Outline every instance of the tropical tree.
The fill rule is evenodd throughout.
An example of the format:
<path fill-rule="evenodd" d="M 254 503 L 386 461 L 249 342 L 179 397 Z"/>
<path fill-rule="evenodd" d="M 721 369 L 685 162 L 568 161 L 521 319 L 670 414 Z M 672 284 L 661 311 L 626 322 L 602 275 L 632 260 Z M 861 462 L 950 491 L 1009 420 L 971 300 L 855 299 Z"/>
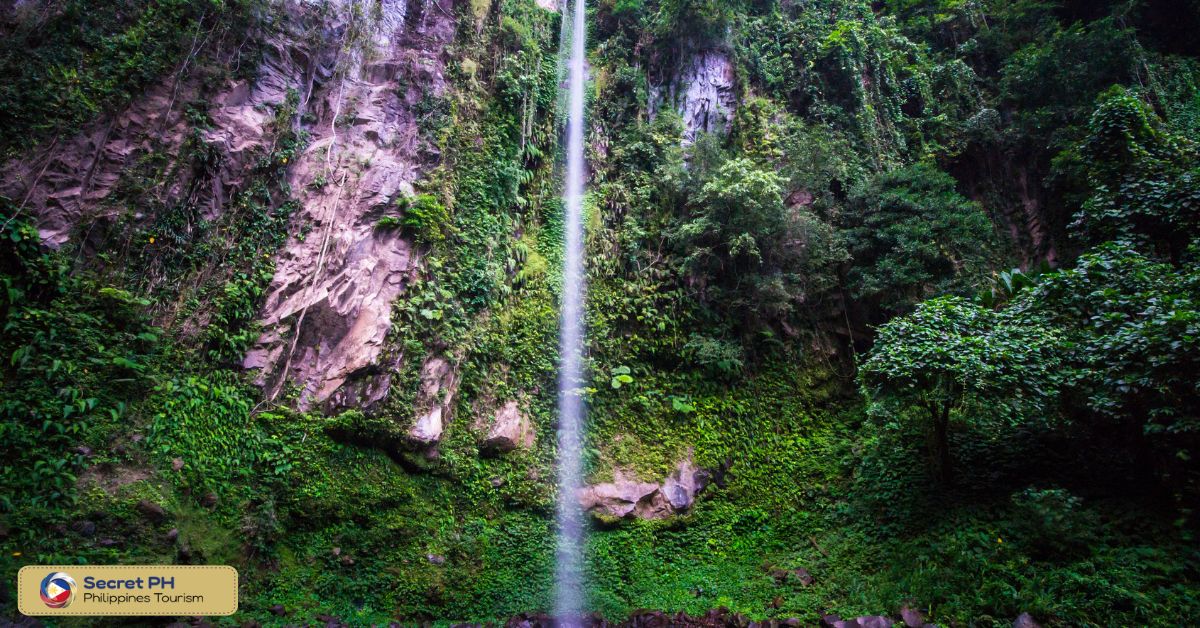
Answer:
<path fill-rule="evenodd" d="M 1089 134 L 1077 147 L 1074 157 L 1083 164 L 1087 188 L 1090 192 L 1072 226 L 1083 241 L 1092 244 L 1113 240 L 1133 242 L 1175 260 L 1180 259 L 1200 227 L 1200 153 L 1195 142 L 1171 132 L 1149 105 L 1123 87 L 1117 86 L 1103 94 L 1089 124 Z"/>
<path fill-rule="evenodd" d="M 1066 378 L 1060 332 L 1032 317 L 1023 320 L 989 310 L 957 297 L 942 297 L 920 304 L 913 313 L 895 319 L 881 327 L 874 347 L 859 370 L 859 378 L 875 415 L 896 421 L 920 421 L 929 437 L 929 450 L 937 477 L 944 483 L 952 483 L 953 471 L 950 437 L 952 422 L 958 421 L 981 427 L 1012 427 L 1036 417 L 1047 417 Z"/>
<path fill-rule="evenodd" d="M 1126 245 L 1106 244 L 1081 257 L 1074 269 L 1047 276 L 1036 288 L 1027 291 L 1011 306 L 1012 317 L 1044 319 L 1061 331 L 1064 340 L 1078 349 L 1072 353 L 1074 380 L 1070 383 L 1085 406 L 1074 414 L 1108 429 L 1120 429 L 1131 452 L 1151 466 L 1200 487 L 1200 477 L 1193 461 L 1200 448 L 1200 316 L 1200 273 L 1193 265 L 1181 270 L 1150 259 Z"/>
<path fill-rule="evenodd" d="M 734 320 L 744 321 L 746 331 L 785 320 L 800 303 L 811 301 L 817 293 L 832 288 L 834 278 L 830 270 L 847 259 L 844 247 L 831 225 L 808 211 L 787 209 L 783 200 L 783 180 L 775 171 L 747 158 L 735 158 L 723 161 L 702 174 L 686 208 L 686 213 L 671 230 L 670 236 L 681 256 L 684 274 L 705 300 L 719 303 Z"/>
<path fill-rule="evenodd" d="M 922 299 L 949 292 L 963 292 L 986 268 L 992 225 L 982 209 L 956 191 L 954 178 L 932 165 L 918 164 L 908 168 L 881 174 L 854 192 L 842 220 L 853 265 L 847 277 L 852 294 L 877 306 L 883 312 L 893 314 L 905 312 Z"/>

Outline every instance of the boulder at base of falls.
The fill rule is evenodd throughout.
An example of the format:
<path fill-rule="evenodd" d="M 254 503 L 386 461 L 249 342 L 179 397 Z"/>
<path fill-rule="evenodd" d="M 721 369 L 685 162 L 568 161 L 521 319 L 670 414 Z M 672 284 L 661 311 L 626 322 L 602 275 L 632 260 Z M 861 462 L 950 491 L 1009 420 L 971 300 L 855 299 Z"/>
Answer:
<path fill-rule="evenodd" d="M 535 433 L 532 423 L 527 415 L 521 411 L 518 402 L 511 399 L 496 411 L 490 427 L 483 443 L 484 448 L 494 451 L 503 452 L 509 452 L 519 448 L 530 449 L 535 445 Z"/>
<path fill-rule="evenodd" d="M 707 470 L 696 467 L 690 457 L 679 463 L 674 472 L 660 483 L 637 481 L 618 469 L 613 482 L 590 485 L 579 490 L 578 499 L 581 506 L 588 512 L 599 519 L 608 520 L 627 518 L 662 519 L 688 511 L 694 502 L 697 494 L 707 485 L 710 475 Z"/>

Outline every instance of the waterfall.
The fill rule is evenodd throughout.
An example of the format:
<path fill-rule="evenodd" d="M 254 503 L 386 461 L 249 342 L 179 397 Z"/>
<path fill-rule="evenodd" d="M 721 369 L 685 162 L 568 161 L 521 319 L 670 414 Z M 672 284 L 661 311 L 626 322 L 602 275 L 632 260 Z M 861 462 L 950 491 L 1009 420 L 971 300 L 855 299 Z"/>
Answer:
<path fill-rule="evenodd" d="M 565 6 L 563 13 L 564 53 L 569 39 L 566 169 L 564 196 L 565 216 L 565 242 L 560 330 L 560 368 L 558 384 L 558 488 L 557 507 L 558 541 L 556 561 L 555 615 L 562 626 L 579 626 L 583 608 L 582 579 L 583 514 L 576 498 L 582 479 L 582 440 L 581 427 L 584 411 L 581 397 L 584 333 L 582 320 L 584 293 L 582 202 L 585 175 L 583 157 L 585 65 L 585 40 L 586 32 L 584 0 L 575 0 L 569 17 Z"/>

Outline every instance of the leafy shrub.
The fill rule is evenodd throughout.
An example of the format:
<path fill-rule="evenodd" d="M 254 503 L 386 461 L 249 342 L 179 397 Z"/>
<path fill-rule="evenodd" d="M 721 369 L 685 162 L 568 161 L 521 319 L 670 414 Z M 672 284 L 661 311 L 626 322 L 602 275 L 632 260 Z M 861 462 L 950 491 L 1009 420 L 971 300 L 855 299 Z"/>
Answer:
<path fill-rule="evenodd" d="M 5 356 L 0 369 L 0 470 L 0 510 L 10 511 L 74 499 L 74 481 L 85 459 L 78 448 L 88 442 L 95 446 L 106 442 L 119 428 L 129 405 L 145 393 L 159 348 L 161 331 L 151 327 L 145 310 L 149 302 L 120 289 L 104 286 L 85 274 L 70 274 L 66 255 L 41 249 L 36 228 L 28 221 L 7 213 L 0 212 L 0 308 L 0 354 Z"/>
<path fill-rule="evenodd" d="M 1028 544 L 1040 559 L 1060 559 L 1086 552 L 1090 542 L 1094 542 L 1096 522 L 1092 514 L 1081 507 L 1082 500 L 1063 489 L 1041 489 L 1029 488 L 1012 495 L 1014 540 Z"/>
<path fill-rule="evenodd" d="M 985 423 L 998 420 L 1001 431 L 1037 417 L 1052 417 L 1059 391 L 1067 380 L 1061 333 L 1036 319 L 1012 318 L 980 307 L 957 297 L 945 297 L 921 303 L 911 315 L 897 318 L 882 327 L 871 352 L 860 368 L 859 378 L 868 397 L 877 403 L 873 411 L 894 422 L 921 418 L 930 434 L 930 454 L 942 480 L 951 481 L 950 429 L 952 420 Z"/>
<path fill-rule="evenodd" d="M 404 223 L 397 217 L 388 215 L 380 218 L 376 223 L 376 228 L 383 230 L 394 230 L 400 228 Z"/>
<path fill-rule="evenodd" d="M 208 492 L 245 498 L 253 494 L 251 487 L 258 486 L 275 474 L 286 473 L 290 466 L 278 459 L 278 445 L 267 438 L 251 416 L 253 397 L 232 372 L 218 372 L 208 376 L 182 376 L 165 381 L 155 389 L 157 413 L 151 419 L 147 436 L 147 444 L 164 465 L 175 458 L 183 459 L 183 485 L 199 497 Z"/>
<path fill-rule="evenodd" d="M 842 218 L 852 262 L 847 278 L 852 293 L 890 314 L 905 312 L 918 302 L 937 294 L 965 293 L 989 266 L 988 252 L 993 241 L 990 221 L 980 207 L 957 193 L 954 179 L 930 164 L 919 164 L 912 167 L 880 174 L 855 191 Z"/>
<path fill-rule="evenodd" d="M 418 241 L 428 244 L 435 244 L 445 239 L 445 230 L 449 225 L 449 215 L 444 205 L 433 194 L 423 194 L 410 198 L 405 197 L 396 202 L 403 211 L 402 224 L 413 232 Z"/>
<path fill-rule="evenodd" d="M 714 338 L 701 334 L 693 334 L 683 348 L 683 355 L 696 365 L 713 375 L 728 377 L 740 374 L 744 366 L 744 353 L 742 345 L 718 338 Z"/>
<path fill-rule="evenodd" d="M 1089 124 L 1089 134 L 1076 149 L 1086 175 L 1087 186 L 1091 191 L 1072 225 L 1083 240 L 1090 244 L 1117 239 L 1139 244 L 1147 250 L 1155 250 L 1176 261 L 1180 260 L 1200 227 L 1200 148 L 1190 139 L 1172 134 L 1152 108 L 1134 94 L 1118 85 L 1103 94 Z M 1059 159 L 1071 159 L 1067 153 Z"/>

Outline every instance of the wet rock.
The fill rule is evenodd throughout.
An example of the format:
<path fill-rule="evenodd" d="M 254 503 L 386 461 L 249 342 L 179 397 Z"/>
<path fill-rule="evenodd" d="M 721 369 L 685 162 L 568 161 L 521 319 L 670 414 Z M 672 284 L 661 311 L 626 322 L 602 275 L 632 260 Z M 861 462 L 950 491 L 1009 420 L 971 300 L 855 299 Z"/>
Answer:
<path fill-rule="evenodd" d="M 505 624 L 505 628 L 538 628 L 554 626 L 556 622 L 548 616 L 537 614 L 523 614 L 510 618 Z"/>
<path fill-rule="evenodd" d="M 162 521 L 166 518 L 167 514 L 166 510 L 161 506 L 148 500 L 142 499 L 136 505 L 136 510 L 149 520 L 156 522 Z"/>
<path fill-rule="evenodd" d="M 169 542 L 175 542 L 178 538 L 180 533 L 178 528 L 173 528 L 165 534 L 165 539 Z"/>
<path fill-rule="evenodd" d="M 270 612 L 275 615 L 281 617 L 285 615 L 286 613 L 285 607 L 281 604 L 275 604 L 270 608 Z"/>
<path fill-rule="evenodd" d="M 592 514 L 606 517 L 619 518 L 630 516 L 638 516 L 638 512 L 646 513 L 653 503 L 663 501 L 658 498 L 660 485 L 628 479 L 622 473 L 618 472 L 613 482 L 589 486 L 580 490 L 578 496 L 580 505 Z"/>
<path fill-rule="evenodd" d="M 418 415 L 415 423 L 408 433 L 409 438 L 421 444 L 431 445 L 440 441 L 446 422 L 449 418 L 458 384 L 458 375 L 456 370 L 444 356 L 433 356 L 428 358 L 422 367 L 416 405 Z"/>
<path fill-rule="evenodd" d="M 259 319 L 265 330 L 243 365 L 260 371 L 259 381 L 272 394 L 288 381 L 301 387 L 298 405 L 368 406 L 385 397 L 390 383 L 384 348 L 393 304 L 419 268 L 419 254 L 399 232 L 374 229 L 378 209 L 409 193 L 428 165 L 431 148 L 422 136 L 416 106 L 425 97 L 439 97 L 447 91 L 443 64 L 457 27 L 448 0 L 425 1 L 418 20 L 405 0 L 379 0 L 360 15 L 347 3 L 284 2 L 271 11 L 271 26 L 256 47 L 263 51 L 254 81 L 228 79 L 216 85 L 205 71 L 167 76 L 142 90 L 131 102 L 81 129 L 0 166 L 0 195 L 15 199 L 36 219 L 42 242 L 56 249 L 82 233 L 96 234 L 123 219 L 137 227 L 155 224 L 154 211 L 121 213 L 112 199 L 122 196 L 130 173 L 141 175 L 138 163 L 152 153 L 178 160 L 150 193 L 167 208 L 186 201 L 202 220 L 216 224 L 235 203 L 230 201 L 260 173 L 260 158 L 276 147 L 275 117 L 293 90 L 301 94 L 294 119 L 302 121 L 310 140 L 301 152 L 280 163 L 300 204 L 294 226 L 312 226 L 312 234 L 293 233 L 276 256 L 275 270 Z M 214 37 L 205 53 L 230 64 L 243 53 L 243 42 Z M 192 168 L 192 151 L 182 149 L 198 132 L 200 143 L 218 157 L 209 168 Z M 204 100 L 209 120 L 202 128 L 192 128 L 184 104 Z M 370 35 L 363 45 L 341 49 L 346 31 L 357 27 Z M 184 325 L 183 334 L 199 334 L 207 322 L 203 313 Z M 335 65 L 346 69 L 335 78 L 331 71 Z"/>
<path fill-rule="evenodd" d="M 98 545 L 102 547 L 112 547 L 117 545 L 117 541 L 111 538 L 104 538 L 98 541 Z"/>
<path fill-rule="evenodd" d="M 501 452 L 509 452 L 519 448 L 529 449 L 533 447 L 535 442 L 535 433 L 532 423 L 526 414 L 521 411 L 517 401 L 510 400 L 497 410 L 495 414 L 483 444 L 485 448 Z"/>
<path fill-rule="evenodd" d="M 707 483 L 709 476 L 708 471 L 695 467 L 690 457 L 681 462 L 673 473 L 660 484 L 629 479 L 622 471 L 615 472 L 614 482 L 586 486 L 578 492 L 579 503 L 587 511 L 600 518 L 617 519 L 631 517 L 646 519 L 660 519 L 685 512 L 691 507 L 697 494 Z"/>
<path fill-rule="evenodd" d="M 339 628 L 345 625 L 339 618 L 326 614 L 317 614 L 316 619 L 326 628 Z"/>
<path fill-rule="evenodd" d="M 93 449 L 85 445 L 81 445 L 72 450 L 76 453 L 85 457 L 91 457 L 93 454 Z"/>
<path fill-rule="evenodd" d="M 793 574 L 800 583 L 804 586 L 808 586 L 813 585 L 814 579 L 810 572 L 805 568 L 799 568 L 793 571 Z"/>
<path fill-rule="evenodd" d="M 691 508 L 696 496 L 707 484 L 711 476 L 707 471 L 696 467 L 689 455 L 664 482 L 661 490 L 671 509 L 675 512 L 681 512 Z"/>
<path fill-rule="evenodd" d="M 890 617 L 884 616 L 865 616 L 859 617 L 854 620 L 856 624 L 859 628 L 892 628 L 894 622 Z"/>
<path fill-rule="evenodd" d="M 902 620 L 907 628 L 923 628 L 926 624 L 924 616 L 920 611 L 913 609 L 908 606 L 904 606 L 901 610 L 900 613 Z"/>
<path fill-rule="evenodd" d="M 96 525 L 94 522 L 86 520 L 81 520 L 73 523 L 71 527 L 73 531 L 81 536 L 90 537 L 94 535 L 96 531 Z"/>
<path fill-rule="evenodd" d="M 219 502 L 218 496 L 213 492 L 209 492 L 201 499 L 200 503 L 202 507 L 211 509 L 216 507 Z"/>
<path fill-rule="evenodd" d="M 684 126 L 683 143 L 690 146 L 699 132 L 728 132 L 736 108 L 735 73 L 730 53 L 722 48 L 694 51 L 671 82 L 665 86 L 651 86 L 651 112 L 656 112 L 659 106 L 668 106 L 677 110 L 683 119 Z"/>
<path fill-rule="evenodd" d="M 1027 612 L 1022 612 L 1016 619 L 1013 624 L 1013 628 L 1041 628 L 1040 624 Z"/>
<path fill-rule="evenodd" d="M 444 565 L 446 561 L 445 557 L 437 554 L 429 553 L 426 557 L 427 561 L 431 564 L 438 566 Z"/>

